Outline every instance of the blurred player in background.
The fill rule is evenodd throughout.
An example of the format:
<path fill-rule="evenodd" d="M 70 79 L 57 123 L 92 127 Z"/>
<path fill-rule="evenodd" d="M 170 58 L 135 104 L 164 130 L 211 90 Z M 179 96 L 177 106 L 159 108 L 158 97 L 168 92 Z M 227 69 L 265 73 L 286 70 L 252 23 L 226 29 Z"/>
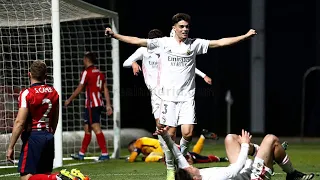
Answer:
<path fill-rule="evenodd" d="M 106 111 L 108 116 L 113 113 L 109 95 L 109 91 L 107 87 L 106 78 L 104 74 L 94 65 L 96 62 L 96 55 L 92 52 L 87 52 L 84 56 L 83 62 L 85 69 L 81 74 L 80 82 L 77 88 L 73 93 L 69 99 L 65 101 L 65 108 L 69 105 L 73 99 L 77 97 L 82 91 L 84 88 L 86 91 L 86 97 L 84 119 L 84 129 L 85 133 L 84 138 L 82 142 L 82 146 L 78 154 L 72 154 L 71 157 L 75 159 L 83 160 L 84 159 L 87 148 L 91 141 L 92 133 L 92 129 L 96 135 L 97 141 L 99 146 L 101 150 L 101 154 L 98 160 L 108 160 L 109 158 L 108 150 L 107 150 L 105 138 L 100 126 L 100 119 L 101 113 L 104 108 L 104 104 L 101 92 L 103 92 L 106 99 Z"/>
<path fill-rule="evenodd" d="M 51 174 L 53 168 L 54 152 L 54 135 L 58 123 L 59 115 L 59 96 L 56 90 L 51 86 L 45 84 L 47 69 L 46 64 L 42 61 L 37 60 L 33 62 L 30 68 L 29 76 L 31 83 L 31 87 L 25 89 L 20 92 L 19 101 L 19 110 L 15 121 L 9 146 L 7 152 L 7 159 L 12 162 L 13 158 L 14 152 L 14 147 L 20 135 L 23 143 L 18 166 L 18 170 L 21 180 L 53 180 L 68 179 L 72 180 L 76 177 L 69 172 L 63 169 L 60 173 Z M 85 178 L 80 171 L 73 170 L 73 172 L 78 172 L 78 175 Z"/>
<path fill-rule="evenodd" d="M 141 69 L 137 62 L 138 60 L 142 60 L 142 69 L 145 83 L 151 94 L 151 98 L 152 112 L 156 121 L 157 127 L 160 127 L 159 120 L 161 99 L 156 95 L 155 90 L 158 82 L 159 72 L 159 68 L 158 64 L 160 56 L 160 52 L 156 50 L 149 50 L 145 47 L 140 47 L 123 63 L 123 67 L 132 67 L 133 71 L 133 74 L 137 76 Z M 173 179 L 174 173 L 173 168 L 174 170 L 174 165 L 171 153 L 166 147 L 162 146 L 162 148 L 166 155 L 167 174 L 168 178 L 166 179 Z M 148 32 L 148 39 L 160 38 L 163 37 L 163 33 L 159 29 L 154 29 Z M 212 83 L 212 79 L 195 67 L 195 73 L 203 78 L 205 82 L 211 85 Z M 163 141 L 161 137 L 162 136 L 158 136 L 159 140 Z M 160 144 L 164 144 L 163 142 Z"/>
<path fill-rule="evenodd" d="M 164 153 L 162 149 L 161 142 L 158 140 L 153 138 L 147 137 L 143 137 L 136 140 L 131 141 L 128 146 L 128 151 L 130 152 L 130 156 L 127 159 L 128 162 L 134 162 L 139 154 L 141 153 L 145 156 L 143 156 L 143 160 L 146 162 L 157 162 L 162 161 L 164 157 Z M 189 164 L 200 163 L 220 162 L 224 162 L 228 159 L 224 157 L 218 157 L 214 155 L 212 155 L 204 156 L 200 155 L 202 150 L 204 146 L 204 142 L 206 138 L 213 139 L 218 139 L 215 133 L 208 133 L 207 131 L 206 135 L 209 135 L 206 137 L 203 135 L 201 135 L 194 147 L 192 152 L 188 152 L 187 157 Z"/>
<path fill-rule="evenodd" d="M 255 30 L 251 29 L 245 34 L 240 36 L 234 37 L 224 38 L 217 40 L 194 39 L 188 38 L 191 19 L 189 15 L 182 13 L 178 13 L 172 17 L 172 28 L 175 32 L 175 37 L 166 37 L 151 39 L 145 39 L 117 34 L 112 31 L 111 28 L 106 28 L 105 33 L 107 35 L 124 42 L 136 45 L 147 47 L 151 51 L 158 51 L 160 58 L 159 72 L 160 78 L 158 82 L 156 93 L 162 100 L 161 105 L 160 124 L 175 127 L 181 125 L 182 137 L 180 143 L 181 151 L 185 156 L 191 142 L 194 124 L 196 124 L 194 94 L 195 96 L 195 78 L 194 78 L 196 59 L 196 55 L 207 53 L 208 48 L 216 48 L 231 45 L 247 39 L 255 35 L 256 34 Z M 169 129 L 169 134 L 174 138 L 176 128 Z"/>

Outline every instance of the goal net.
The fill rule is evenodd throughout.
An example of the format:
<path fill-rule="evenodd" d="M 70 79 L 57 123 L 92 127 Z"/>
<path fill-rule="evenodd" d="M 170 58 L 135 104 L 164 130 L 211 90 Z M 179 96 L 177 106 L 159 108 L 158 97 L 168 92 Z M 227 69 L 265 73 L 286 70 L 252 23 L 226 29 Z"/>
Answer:
<path fill-rule="evenodd" d="M 104 31 L 107 26 L 117 30 L 118 25 L 116 13 L 92 5 L 79 0 L 60 0 L 60 34 L 61 66 L 59 67 L 54 67 L 53 58 L 52 31 L 51 12 L 51 0 L 0 0 L 0 103 L 0 167 L 6 167 L 18 164 L 8 164 L 5 156 L 12 130 L 14 119 L 18 110 L 18 105 L 17 101 L 20 90 L 29 86 L 28 70 L 33 60 L 44 60 L 48 67 L 48 75 L 47 84 L 54 85 L 55 82 L 61 81 L 61 92 L 62 100 L 61 105 L 71 95 L 78 85 L 80 80 L 80 74 L 83 69 L 83 57 L 85 52 L 92 51 L 97 55 L 97 65 L 106 76 L 111 100 L 114 110 L 114 115 L 107 117 L 104 112 L 101 119 L 101 126 L 106 138 L 107 146 L 114 158 L 119 157 L 120 136 L 119 138 L 120 116 L 119 77 L 119 61 L 118 42 L 104 36 Z M 59 151 L 63 152 L 63 157 L 67 160 L 70 154 L 79 152 L 84 132 L 82 127 L 85 95 L 82 93 L 66 108 L 62 108 L 62 120 L 58 123 L 62 123 L 62 133 L 54 135 L 63 137 L 62 147 L 56 147 L 55 151 Z M 95 135 L 93 136 L 86 155 L 91 156 L 95 156 L 100 154 L 100 150 L 97 144 Z M 21 146 L 20 139 L 15 147 L 15 159 L 18 160 Z M 57 78 L 53 78 L 53 70 L 56 68 L 61 68 L 61 77 Z"/>

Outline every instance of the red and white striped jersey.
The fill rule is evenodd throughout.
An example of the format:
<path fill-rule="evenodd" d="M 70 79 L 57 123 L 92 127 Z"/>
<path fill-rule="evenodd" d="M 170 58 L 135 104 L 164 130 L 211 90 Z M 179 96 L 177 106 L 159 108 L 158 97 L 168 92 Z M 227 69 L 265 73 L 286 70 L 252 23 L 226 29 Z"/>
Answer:
<path fill-rule="evenodd" d="M 46 129 L 50 132 L 52 132 L 52 127 L 49 126 L 52 120 L 54 111 L 51 111 L 59 106 L 59 96 L 56 90 L 52 87 L 43 83 L 37 83 L 26 89 L 21 91 L 18 99 L 19 103 L 19 108 L 28 108 L 29 113 L 27 119 L 25 126 L 25 130 L 36 129 Z"/>
<path fill-rule="evenodd" d="M 85 107 L 95 107 L 104 106 L 104 104 L 101 93 L 103 90 L 103 89 L 105 82 L 105 78 L 104 74 L 100 72 L 100 71 L 97 67 L 93 66 L 91 66 L 89 67 L 81 73 L 81 79 L 80 83 L 86 86 L 86 100 Z"/>

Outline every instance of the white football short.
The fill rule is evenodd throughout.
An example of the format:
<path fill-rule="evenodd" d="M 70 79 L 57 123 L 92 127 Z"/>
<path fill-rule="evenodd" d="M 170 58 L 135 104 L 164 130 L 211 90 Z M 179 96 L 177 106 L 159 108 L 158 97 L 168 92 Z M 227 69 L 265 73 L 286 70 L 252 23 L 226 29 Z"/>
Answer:
<path fill-rule="evenodd" d="M 151 97 L 152 115 L 153 114 L 155 119 L 158 119 L 160 115 L 160 107 L 161 101 L 160 97 L 159 97 L 156 95 L 154 95 L 156 94 L 151 92 L 153 91 L 150 91 Z"/>
<path fill-rule="evenodd" d="M 195 114 L 195 103 L 194 99 L 191 100 L 178 102 L 162 100 L 160 106 L 160 124 L 167 125 L 167 126 L 176 127 L 180 125 L 187 124 L 197 124 Z"/>

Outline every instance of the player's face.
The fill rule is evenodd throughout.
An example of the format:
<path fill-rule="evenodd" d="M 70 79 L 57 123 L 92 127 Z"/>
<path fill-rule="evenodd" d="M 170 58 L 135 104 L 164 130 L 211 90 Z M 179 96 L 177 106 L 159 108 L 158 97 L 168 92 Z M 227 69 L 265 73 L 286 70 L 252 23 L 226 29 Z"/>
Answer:
<path fill-rule="evenodd" d="M 83 58 L 83 63 L 86 68 L 86 66 L 88 61 L 87 58 Z"/>
<path fill-rule="evenodd" d="M 177 35 L 179 39 L 183 40 L 187 38 L 188 38 L 189 28 L 189 23 L 183 20 L 180 21 L 173 26 L 174 31 L 175 29 L 176 37 Z"/>
<path fill-rule="evenodd" d="M 192 166 L 191 166 L 186 169 L 189 174 L 190 172 L 191 176 L 192 174 L 193 180 L 202 180 L 202 177 L 201 177 L 199 169 L 196 168 Z"/>

